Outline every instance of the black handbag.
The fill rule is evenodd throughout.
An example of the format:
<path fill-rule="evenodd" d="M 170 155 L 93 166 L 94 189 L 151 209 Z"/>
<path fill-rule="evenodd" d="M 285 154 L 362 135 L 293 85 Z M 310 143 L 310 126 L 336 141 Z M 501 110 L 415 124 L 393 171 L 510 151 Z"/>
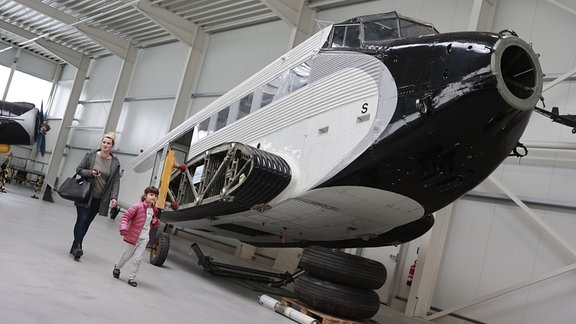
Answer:
<path fill-rule="evenodd" d="M 72 177 L 68 177 L 60 186 L 57 192 L 62 198 L 76 202 L 83 203 L 87 202 L 89 199 L 91 191 L 91 182 L 84 178 L 78 176 L 78 172 Z"/>

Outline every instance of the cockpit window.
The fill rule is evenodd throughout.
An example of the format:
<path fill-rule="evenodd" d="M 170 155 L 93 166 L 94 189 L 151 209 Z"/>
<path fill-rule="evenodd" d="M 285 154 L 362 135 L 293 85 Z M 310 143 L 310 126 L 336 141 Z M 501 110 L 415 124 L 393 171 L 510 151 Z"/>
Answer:
<path fill-rule="evenodd" d="M 393 18 L 394 19 L 384 19 L 369 21 L 364 24 L 364 40 L 367 42 L 372 42 L 385 40 L 396 39 L 400 37 L 398 27 L 397 19 Z"/>
<path fill-rule="evenodd" d="M 420 36 L 425 35 L 435 34 L 436 32 L 433 27 L 416 23 L 408 20 L 400 19 L 400 24 L 402 33 L 402 37 L 416 37 Z"/>
<path fill-rule="evenodd" d="M 334 26 L 333 32 L 332 43 L 332 48 L 345 47 L 360 47 L 360 28 L 358 24 L 352 24 L 350 25 L 342 25 Z"/>
<path fill-rule="evenodd" d="M 335 50 L 340 50 L 344 48 L 347 50 L 370 51 L 374 51 L 378 47 L 397 39 L 417 37 L 425 35 L 437 34 L 438 33 L 432 24 L 426 23 L 400 16 L 395 12 L 358 17 L 338 24 L 333 25 L 331 37 L 323 46 L 323 48 Z"/>

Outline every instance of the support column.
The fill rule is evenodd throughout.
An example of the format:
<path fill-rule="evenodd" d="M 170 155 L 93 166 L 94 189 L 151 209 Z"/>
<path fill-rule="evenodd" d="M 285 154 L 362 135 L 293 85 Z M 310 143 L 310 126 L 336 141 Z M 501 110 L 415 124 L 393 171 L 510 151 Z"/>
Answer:
<path fill-rule="evenodd" d="M 2 101 L 6 101 L 7 96 L 12 79 L 18 63 L 19 58 L 21 54 L 21 48 L 18 48 L 16 51 L 15 57 L 14 57 L 8 77 L 2 99 Z"/>
<path fill-rule="evenodd" d="M 435 221 L 428 246 L 424 247 L 420 250 L 420 256 L 415 271 L 414 280 L 410 290 L 406 307 L 405 314 L 412 317 L 418 317 L 422 318 L 426 317 L 430 307 L 442 258 L 448 230 L 452 214 L 453 204 L 451 204 L 435 213 Z"/>
<path fill-rule="evenodd" d="M 193 43 L 189 47 L 186 65 L 182 77 L 176 97 L 174 105 L 174 109 L 169 131 L 173 130 L 185 120 L 192 101 L 192 93 L 196 88 L 200 69 L 205 53 L 208 36 L 201 28 L 198 28 Z"/>
<path fill-rule="evenodd" d="M 125 55 L 114 93 L 111 101 L 110 110 L 106 124 L 103 130 L 103 134 L 109 131 L 116 131 L 124 101 L 131 81 L 136 60 L 138 52 L 138 49 L 133 45 L 129 45 Z"/>
<path fill-rule="evenodd" d="M 492 28 L 494 17 L 495 8 L 498 0 L 474 0 L 473 7 L 470 15 L 470 19 L 468 29 L 471 31 L 492 31 Z"/>
<path fill-rule="evenodd" d="M 51 190 L 56 184 L 56 179 L 62 163 L 64 152 L 69 135 L 71 126 L 78 104 L 87 74 L 88 68 L 90 64 L 90 59 L 86 56 L 82 56 L 79 64 L 69 98 L 65 113 L 62 121 L 62 125 L 49 163 L 49 167 L 45 179 L 47 183 L 43 200 L 52 201 L 51 196 Z"/>

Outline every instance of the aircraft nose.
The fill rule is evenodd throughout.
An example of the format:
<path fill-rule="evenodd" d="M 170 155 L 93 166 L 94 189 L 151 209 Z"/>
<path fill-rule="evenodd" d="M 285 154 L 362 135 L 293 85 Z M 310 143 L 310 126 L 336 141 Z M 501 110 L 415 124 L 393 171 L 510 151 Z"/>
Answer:
<path fill-rule="evenodd" d="M 541 97 L 543 82 L 543 75 L 537 54 L 533 51 L 532 46 L 514 35 L 509 33 L 501 33 L 500 38 L 495 45 L 491 60 L 492 71 L 494 71 L 497 79 L 497 88 L 504 100 L 513 107 L 519 110 L 529 110 L 534 108 Z"/>

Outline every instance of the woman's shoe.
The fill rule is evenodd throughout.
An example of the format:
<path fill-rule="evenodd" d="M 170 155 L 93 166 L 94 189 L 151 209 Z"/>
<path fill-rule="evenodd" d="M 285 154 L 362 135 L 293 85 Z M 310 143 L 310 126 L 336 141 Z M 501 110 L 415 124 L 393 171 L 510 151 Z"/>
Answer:
<path fill-rule="evenodd" d="M 128 282 L 129 285 L 133 287 L 137 287 L 137 282 L 131 279 L 129 279 Z"/>
<path fill-rule="evenodd" d="M 79 260 L 80 258 L 83 254 L 82 248 L 80 244 L 75 245 L 73 244 L 70 250 L 70 254 L 73 256 L 75 260 Z"/>
<path fill-rule="evenodd" d="M 79 247 L 75 249 L 73 255 L 75 260 L 79 260 L 83 254 L 83 251 L 81 247 Z"/>
<path fill-rule="evenodd" d="M 113 277 L 118 279 L 120 275 L 120 270 L 115 268 L 113 271 Z"/>

